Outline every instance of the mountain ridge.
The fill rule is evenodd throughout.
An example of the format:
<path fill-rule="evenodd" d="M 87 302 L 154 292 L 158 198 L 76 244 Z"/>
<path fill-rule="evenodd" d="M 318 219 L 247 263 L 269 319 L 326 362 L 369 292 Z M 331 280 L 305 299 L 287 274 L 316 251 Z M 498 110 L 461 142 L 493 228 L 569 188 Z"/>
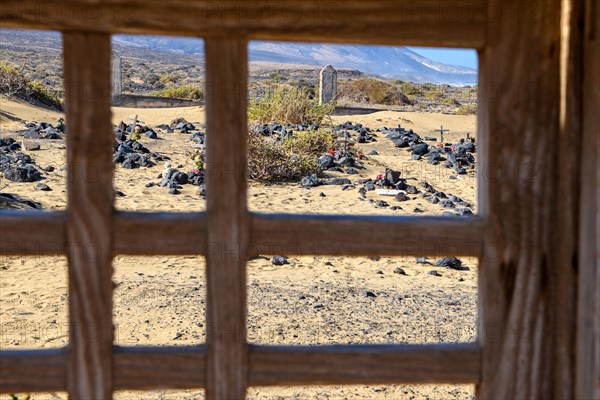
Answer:
<path fill-rule="evenodd" d="M 422 83 L 465 85 L 477 85 L 477 70 L 465 67 L 445 64 L 433 61 L 405 47 L 396 47 L 368 45 L 346 45 L 330 44 L 252 41 L 249 46 L 249 61 L 260 61 L 284 64 L 297 64 L 321 66 L 332 64 L 336 69 L 344 68 L 353 69 L 383 78 Z M 135 49 L 187 56 L 204 56 L 203 40 L 195 38 L 186 38 L 144 35 L 114 35 L 113 46 L 126 55 L 127 49 Z M 39 49 L 43 48 L 60 50 L 61 46 L 60 34 L 53 32 L 8 30 L 4 28 L 0 33 L 0 44 L 15 47 L 23 46 Z"/>

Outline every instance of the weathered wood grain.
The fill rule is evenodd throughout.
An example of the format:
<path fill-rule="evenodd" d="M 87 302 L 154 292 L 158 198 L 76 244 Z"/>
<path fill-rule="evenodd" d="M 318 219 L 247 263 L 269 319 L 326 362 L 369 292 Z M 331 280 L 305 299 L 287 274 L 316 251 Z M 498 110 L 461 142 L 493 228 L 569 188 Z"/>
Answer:
<path fill-rule="evenodd" d="M 562 2 L 561 13 L 560 92 L 560 126 L 556 159 L 558 163 L 556 192 L 561 194 L 555 197 L 559 214 L 556 219 L 556 259 L 555 270 L 553 307 L 554 317 L 554 364 L 561 366 L 554 369 L 554 383 L 553 394 L 555 398 L 569 398 L 574 396 L 575 368 L 575 354 L 573 346 L 576 332 L 576 310 L 578 257 L 579 222 L 580 164 L 581 153 L 574 151 L 561 151 L 570 148 L 580 148 L 582 143 L 582 50 L 581 45 L 582 37 L 581 26 L 583 4 L 582 0 L 567 0 Z"/>
<path fill-rule="evenodd" d="M 68 379 L 68 392 L 72 398 L 85 399 L 106 399 L 112 397 L 113 373 L 112 347 L 113 337 L 112 310 L 112 221 L 114 194 L 112 183 L 113 175 L 112 149 L 114 138 L 111 122 L 111 79 L 110 75 L 111 55 L 110 36 L 105 34 L 77 33 L 68 33 L 63 36 L 67 132 L 68 190 L 67 217 L 69 280 L 70 356 Z"/>
<path fill-rule="evenodd" d="M 322 383 L 479 382 L 478 395 L 482 398 L 600 398 L 599 198 L 599 38 L 600 8 L 596 0 L 486 1 L 482 0 L 337 2 L 289 1 L 268 3 L 140 0 L 67 1 L 7 0 L 0 3 L 0 26 L 65 30 L 65 69 L 67 100 L 69 176 L 69 204 L 66 213 L 26 214 L 0 211 L 0 242 L 3 254 L 69 254 L 70 318 L 75 324 L 68 349 L 18 352 L 0 351 L 0 391 L 68 390 L 73 398 L 109 398 L 115 389 L 190 388 L 206 385 L 208 398 L 243 398 L 247 385 L 293 385 Z M 247 214 L 245 137 L 246 39 L 263 39 L 472 47 L 481 50 L 479 144 L 481 154 L 479 216 L 470 219 L 303 216 Z M 480 255 L 480 345 L 276 348 L 246 345 L 246 282 L 244 256 L 255 251 L 261 253 L 360 255 Z M 113 214 L 110 112 L 110 45 L 108 35 L 81 32 L 207 35 L 209 197 L 207 215 L 196 213 L 180 215 L 123 213 Z M 207 254 L 209 339 L 206 348 L 117 348 L 113 361 L 111 256 L 125 254 Z M 90 327 L 102 334 L 91 341 Z M 563 39 L 559 38 L 561 6 Z M 116 239 L 127 246 L 113 246 Z M 581 165 L 576 158 L 581 146 Z"/>
<path fill-rule="evenodd" d="M 114 353 L 115 371 L 114 382 L 115 390 L 142 390 L 165 389 L 191 389 L 205 386 L 206 355 L 204 346 L 184 347 L 115 347 Z"/>
<path fill-rule="evenodd" d="M 480 218 L 350 216 L 325 215 L 313 216 L 287 214 L 268 214 L 252 213 L 250 217 L 252 242 L 247 245 L 246 253 L 303 255 L 380 255 L 439 256 L 447 255 L 478 256 L 483 248 L 484 219 Z M 205 213 L 155 213 L 117 212 L 113 217 L 114 255 L 204 255 L 212 249 L 207 240 Z M 64 213 L 30 213 L 0 212 L 1 245 L 5 255 L 49 255 L 60 254 L 65 251 L 65 244 L 58 240 L 64 230 Z"/>
<path fill-rule="evenodd" d="M 414 383 L 478 383 L 480 376 L 480 347 L 476 344 L 452 344 L 448 345 L 374 345 L 352 346 L 250 346 L 250 384 L 258 386 L 294 385 Z"/>
<path fill-rule="evenodd" d="M 49 3 L 44 0 L 3 0 L 0 10 L 0 22 L 3 27 L 58 30 L 63 31 L 94 31 L 116 33 L 136 33 L 174 35 L 244 37 L 263 40 L 285 40 L 408 45 L 483 48 L 486 22 L 488 18 L 484 0 L 425 0 L 417 2 L 407 0 L 347 1 L 323 2 L 307 0 L 285 1 L 264 1 L 256 2 L 236 1 L 140 0 L 120 0 L 82 1 L 56 0 Z"/>
<path fill-rule="evenodd" d="M 169 255 L 206 254 L 208 247 L 206 233 L 206 215 L 202 213 L 155 213 L 117 212 L 114 218 L 113 234 L 115 239 L 113 251 L 114 255 L 120 254 L 135 255 Z"/>
<path fill-rule="evenodd" d="M 556 261 L 556 219 L 563 217 L 557 214 L 556 193 L 559 114 L 560 2 L 552 0 L 529 1 L 507 0 L 489 3 L 498 17 L 489 20 L 486 47 L 480 54 L 480 133 L 484 138 L 481 170 L 483 214 L 486 219 L 486 251 L 491 244 L 498 251 L 482 253 L 479 279 L 480 341 L 483 349 L 482 378 L 477 393 L 479 398 L 552 398 L 562 390 L 552 377 L 568 375 L 567 365 L 555 365 L 555 302 L 559 266 Z"/>
<path fill-rule="evenodd" d="M 244 254 L 249 238 L 249 220 L 247 210 L 247 124 L 246 120 L 247 78 L 247 41 L 240 39 L 211 38 L 206 41 L 207 129 L 207 231 L 209 246 L 206 256 L 207 290 L 207 372 L 206 395 L 208 399 L 241 399 L 245 397 L 248 372 L 246 334 L 246 259 Z"/>
<path fill-rule="evenodd" d="M 438 345 L 371 345 L 325 346 L 250 346 L 249 359 L 250 366 L 249 383 L 255 386 L 327 384 L 443 383 L 478 383 L 480 376 L 481 350 L 477 344 L 442 344 Z M 206 353 L 204 346 L 184 347 L 114 347 L 115 390 L 191 389 L 205 387 Z M 66 349 L 54 350 L 22 351 L 15 352 L 7 351 L 0 352 L 0 393 L 36 391 L 66 391 L 68 356 Z"/>
<path fill-rule="evenodd" d="M 68 351 L 66 347 L 61 349 L 43 350 L 21 350 L 17 351 L 3 350 L 0 351 L 0 393 L 46 392 L 66 390 L 67 384 L 67 379 Z"/>
<path fill-rule="evenodd" d="M 428 256 L 479 256 L 483 248 L 484 228 L 483 220 L 479 218 L 413 217 L 363 216 L 341 216 L 323 215 L 313 216 L 286 214 L 259 214 L 253 213 L 251 221 L 251 240 L 248 253 L 299 255 L 387 255 Z"/>
<path fill-rule="evenodd" d="M 64 254 L 66 250 L 66 217 L 64 212 L 24 212 L 18 211 L 0 210 L 0 253 L 5 256 L 14 255 L 35 255 L 39 256 L 48 255 L 57 255 Z"/>
<path fill-rule="evenodd" d="M 579 239 L 579 280 L 577 316 L 577 324 L 576 399 L 600 399 L 600 241 L 600 112 L 600 53 L 600 3 L 595 0 L 583 0 L 582 66 L 583 85 L 582 96 L 583 117 L 582 121 L 583 137 L 581 151 L 581 183 Z"/>

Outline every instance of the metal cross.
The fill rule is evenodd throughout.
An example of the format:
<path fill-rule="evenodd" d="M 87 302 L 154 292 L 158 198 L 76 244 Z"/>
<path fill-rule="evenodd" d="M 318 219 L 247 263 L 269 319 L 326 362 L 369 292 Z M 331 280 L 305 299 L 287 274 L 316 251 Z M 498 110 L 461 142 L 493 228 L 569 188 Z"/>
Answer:
<path fill-rule="evenodd" d="M 441 143 L 444 143 L 444 137 L 443 137 L 445 132 L 449 132 L 449 130 L 448 129 L 444 129 L 442 125 L 439 130 L 434 130 L 434 132 L 439 132 L 441 137 L 440 139 Z"/>

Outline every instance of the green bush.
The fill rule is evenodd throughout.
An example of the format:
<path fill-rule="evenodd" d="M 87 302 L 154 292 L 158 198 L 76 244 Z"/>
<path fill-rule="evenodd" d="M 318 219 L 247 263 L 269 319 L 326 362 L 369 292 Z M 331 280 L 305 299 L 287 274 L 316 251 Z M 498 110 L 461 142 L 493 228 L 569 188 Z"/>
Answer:
<path fill-rule="evenodd" d="M 426 92 L 424 96 L 426 99 L 433 100 L 440 100 L 440 101 L 445 99 L 445 94 L 441 91 L 435 90 L 437 91 L 432 91 Z"/>
<path fill-rule="evenodd" d="M 184 85 L 162 90 L 155 93 L 156 96 L 162 97 L 193 100 L 199 101 L 204 100 L 204 94 L 202 89 L 193 84 Z"/>
<path fill-rule="evenodd" d="M 24 75 L 23 70 L 8 62 L 4 61 L 0 61 L 0 94 L 9 97 L 15 96 L 27 100 L 36 100 L 44 104 L 60 109 L 62 108 L 61 98 L 55 92 L 50 89 L 41 81 L 36 80 L 30 81 Z"/>
<path fill-rule="evenodd" d="M 61 99 L 56 93 L 47 88 L 47 87 L 43 82 L 39 81 L 32 81 L 28 83 L 29 92 L 29 96 L 47 105 L 60 109 L 62 108 L 62 104 Z"/>
<path fill-rule="evenodd" d="M 320 129 L 315 131 L 294 132 L 293 137 L 280 141 L 254 133 L 250 133 L 248 141 L 249 153 L 249 176 L 253 179 L 265 181 L 282 181 L 298 179 L 309 174 L 318 173 L 318 157 L 335 146 L 335 141 L 331 131 Z"/>
<path fill-rule="evenodd" d="M 386 81 L 370 78 L 361 78 L 350 82 L 340 83 L 339 88 L 340 96 L 354 102 L 361 103 L 379 104 L 388 105 L 398 105 L 413 104 L 407 96 L 398 86 Z"/>
<path fill-rule="evenodd" d="M 300 155 L 308 155 L 319 156 L 331 149 L 335 146 L 335 140 L 332 132 L 328 129 L 321 128 L 317 130 L 298 131 L 294 132 L 292 136 L 284 140 L 283 143 L 284 148 L 290 153 Z"/>
<path fill-rule="evenodd" d="M 19 95 L 23 96 L 26 95 L 27 87 L 27 81 L 21 69 L 18 68 L 14 65 L 6 61 L 0 61 L 0 94 L 9 97 Z"/>
<path fill-rule="evenodd" d="M 174 84 L 178 83 L 181 78 L 180 76 L 173 73 L 167 73 L 160 76 L 159 79 L 160 82 L 166 85 L 170 84 Z"/>
<path fill-rule="evenodd" d="M 441 103 L 458 107 L 459 106 L 462 104 L 456 99 L 451 97 L 447 97 L 441 101 Z"/>
<path fill-rule="evenodd" d="M 265 94 L 249 102 L 248 109 L 248 119 L 253 122 L 264 123 L 276 122 L 286 124 L 320 124 L 324 117 L 333 113 L 335 106 L 334 102 L 322 105 L 319 105 L 317 99 L 311 99 L 306 90 L 289 85 L 276 85 Z"/>
<path fill-rule="evenodd" d="M 409 82 L 404 82 L 399 85 L 403 93 L 409 96 L 423 96 L 424 94 L 423 90 L 417 85 L 413 83 Z"/>
<path fill-rule="evenodd" d="M 455 114 L 460 115 L 469 115 L 476 114 L 477 112 L 477 105 L 473 104 L 463 104 L 455 110 Z"/>

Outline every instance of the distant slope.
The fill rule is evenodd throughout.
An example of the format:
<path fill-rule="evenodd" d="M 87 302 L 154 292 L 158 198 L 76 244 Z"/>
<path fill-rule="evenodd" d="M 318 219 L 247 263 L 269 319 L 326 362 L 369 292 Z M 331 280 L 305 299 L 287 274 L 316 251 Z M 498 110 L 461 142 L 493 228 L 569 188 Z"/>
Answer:
<path fill-rule="evenodd" d="M 470 68 L 449 65 L 435 62 L 412 51 L 405 47 L 374 46 L 276 42 L 265 42 L 255 41 L 250 44 L 249 54 L 252 61 L 317 65 L 323 65 L 330 64 L 338 68 L 350 68 L 377 75 L 387 78 L 400 79 L 406 81 L 439 83 L 462 84 L 466 83 L 475 84 L 477 80 L 477 71 Z M 149 36 L 121 35 L 114 38 L 115 43 L 124 46 L 130 46 L 200 55 L 204 53 L 202 42 L 196 39 L 176 38 Z"/>
<path fill-rule="evenodd" d="M 353 69 L 391 79 L 399 79 L 404 81 L 459 84 L 477 84 L 477 70 L 435 62 L 404 47 L 323 44 L 315 43 L 265 42 L 255 41 L 250 44 L 250 60 L 256 61 L 310 65 L 323 65 L 330 64 L 337 68 Z M 113 39 L 114 48 L 123 52 L 155 51 L 168 53 L 174 53 L 189 60 L 191 56 L 200 56 L 204 54 L 203 42 L 198 39 L 140 35 L 115 35 Z M 0 45 L 9 48 L 25 47 L 31 50 L 48 50 L 59 49 L 61 45 L 61 38 L 59 34 L 40 31 L 22 31 L 1 29 L 0 34 Z"/>

